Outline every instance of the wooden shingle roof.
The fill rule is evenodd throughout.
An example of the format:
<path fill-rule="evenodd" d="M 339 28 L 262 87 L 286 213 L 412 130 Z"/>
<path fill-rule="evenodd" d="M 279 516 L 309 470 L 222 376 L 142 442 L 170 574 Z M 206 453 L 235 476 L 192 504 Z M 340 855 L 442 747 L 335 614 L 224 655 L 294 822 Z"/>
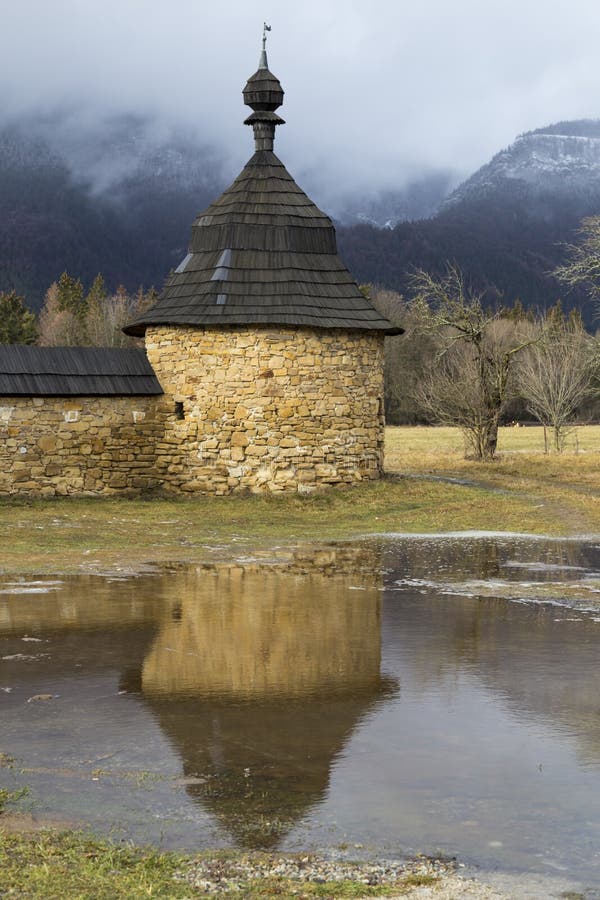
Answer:
<path fill-rule="evenodd" d="M 268 325 L 306 326 L 401 333 L 367 301 L 338 255 L 335 230 L 331 221 L 304 193 L 272 150 L 275 127 L 284 122 L 275 112 L 284 97 L 279 82 L 268 69 L 264 50 L 259 68 L 243 90 L 246 103 L 254 110 L 245 122 L 253 126 L 256 151 L 232 185 L 194 221 L 188 254 L 168 279 L 156 305 L 123 330 L 128 334 L 141 336 L 149 325 L 186 325 L 211 326 Z"/>
<path fill-rule="evenodd" d="M 163 392 L 143 349 L 129 349 L 80 347 L 42 347 L 0 344 L 0 396 L 78 396 L 155 395 Z"/>

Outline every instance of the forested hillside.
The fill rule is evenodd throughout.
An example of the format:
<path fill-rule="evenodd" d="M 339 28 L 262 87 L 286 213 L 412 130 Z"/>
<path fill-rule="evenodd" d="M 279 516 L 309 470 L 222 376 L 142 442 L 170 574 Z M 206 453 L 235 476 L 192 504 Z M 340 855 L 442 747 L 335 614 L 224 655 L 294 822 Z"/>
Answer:
<path fill-rule="evenodd" d="M 24 123 L 0 129 L 0 290 L 17 290 L 35 310 L 40 309 L 46 289 L 66 270 L 89 283 L 102 271 L 110 290 L 121 284 L 133 292 L 140 286 L 160 285 L 186 252 L 191 220 L 221 189 L 218 163 L 208 151 L 190 141 L 154 140 L 143 134 L 143 124 L 130 119 L 115 122 L 101 145 L 91 139 L 70 147 L 71 158 L 54 146 L 48 132 L 41 135 Z"/>

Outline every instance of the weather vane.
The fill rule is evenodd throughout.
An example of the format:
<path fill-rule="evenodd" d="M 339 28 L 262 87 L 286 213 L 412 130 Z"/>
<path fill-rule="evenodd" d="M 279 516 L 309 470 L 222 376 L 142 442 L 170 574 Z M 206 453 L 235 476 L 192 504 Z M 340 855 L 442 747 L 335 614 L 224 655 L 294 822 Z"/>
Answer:
<path fill-rule="evenodd" d="M 266 49 L 267 32 L 271 32 L 271 26 L 264 22 L 263 26 L 262 48 L 264 52 Z"/>

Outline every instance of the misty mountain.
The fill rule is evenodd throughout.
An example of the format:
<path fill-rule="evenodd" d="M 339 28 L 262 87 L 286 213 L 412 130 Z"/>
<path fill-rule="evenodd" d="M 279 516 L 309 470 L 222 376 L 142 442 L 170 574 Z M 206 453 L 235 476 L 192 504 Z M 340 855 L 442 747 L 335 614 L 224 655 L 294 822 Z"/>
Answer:
<path fill-rule="evenodd" d="M 35 309 L 40 307 L 45 290 L 65 269 L 88 283 L 101 271 L 110 288 L 161 285 L 171 269 L 185 256 L 192 219 L 224 186 L 218 153 L 189 136 L 163 132 L 147 120 L 131 116 L 121 116 L 83 127 L 62 114 L 39 121 L 22 120 L 0 128 L 0 289 L 17 289 Z"/>
<path fill-rule="evenodd" d="M 141 285 L 161 287 L 166 276 L 186 253 L 191 222 L 223 189 L 232 177 L 219 151 L 194 135 L 170 129 L 144 117 L 126 116 L 87 122 L 63 112 L 32 121 L 23 119 L 0 128 L 0 290 L 17 289 L 35 309 L 40 307 L 45 289 L 66 269 L 88 284 L 101 271 L 111 289 L 120 284 L 133 291 Z M 364 190 L 336 195 L 335 184 L 328 187 L 326 200 L 313 191 L 314 199 L 336 218 L 341 255 L 359 282 L 367 282 L 406 292 L 411 267 L 440 272 L 447 261 L 456 262 L 491 299 L 510 304 L 518 297 L 528 306 L 548 306 L 561 295 L 561 288 L 548 274 L 563 258 L 561 243 L 572 239 L 582 217 L 600 213 L 600 121 L 563 122 L 524 134 L 454 190 L 451 171 L 431 172 L 401 188 L 369 194 Z M 586 304 L 585 295 L 575 293 L 564 298 L 566 307 Z M 587 303 L 586 321 L 591 322 L 592 312 Z"/>
<path fill-rule="evenodd" d="M 493 196 L 499 193 L 506 195 L 522 192 L 526 187 L 530 199 L 539 201 L 531 204 L 531 215 L 547 221 L 557 213 L 561 198 L 568 204 L 574 202 L 586 210 L 590 201 L 596 204 L 600 193 L 600 120 L 582 120 L 571 122 L 562 122 L 521 135 L 511 146 L 495 155 L 492 160 L 462 184 L 448 198 L 445 205 L 449 207 L 472 198 L 476 200 L 487 194 Z M 543 202 L 545 198 L 553 199 L 546 210 Z"/>
<path fill-rule="evenodd" d="M 383 231 L 363 226 L 347 229 L 340 234 L 341 253 L 358 280 L 407 292 L 410 268 L 417 267 L 440 272 L 447 261 L 455 262 L 469 275 L 475 286 L 488 292 L 489 299 L 510 305 L 519 297 L 526 306 L 547 307 L 564 294 L 563 288 L 548 274 L 564 259 L 564 243 L 575 239 L 578 226 L 583 217 L 600 213 L 600 121 L 583 120 L 552 125 L 522 135 L 449 195 L 436 215 L 429 220 L 398 224 L 392 231 Z M 592 322 L 594 312 L 584 292 L 574 292 L 562 297 L 565 307 L 582 306 L 588 324 Z"/>
<path fill-rule="evenodd" d="M 0 290 L 16 289 L 35 308 L 40 308 L 45 290 L 65 269 L 88 284 L 101 271 L 110 289 L 122 284 L 132 292 L 141 285 L 161 287 L 168 274 L 186 254 L 192 220 L 221 192 L 232 177 L 218 150 L 191 134 L 140 116 L 122 115 L 99 119 L 63 110 L 35 119 L 22 119 L 0 128 Z M 449 173 L 429 175 L 402 189 L 371 196 L 364 194 L 338 196 L 334 185 L 327 192 L 333 215 L 345 222 L 369 221 L 389 227 L 404 219 L 425 217 L 438 209 L 452 181 Z"/>
<path fill-rule="evenodd" d="M 337 223 L 346 227 L 358 224 L 372 225 L 379 228 L 391 229 L 401 222 L 418 220 L 431 217 L 438 213 L 457 180 L 455 174 L 449 170 L 435 170 L 410 182 L 402 188 L 383 190 L 370 193 L 356 191 L 352 196 L 343 196 L 332 201 L 327 207 L 328 213 L 334 217 Z"/>

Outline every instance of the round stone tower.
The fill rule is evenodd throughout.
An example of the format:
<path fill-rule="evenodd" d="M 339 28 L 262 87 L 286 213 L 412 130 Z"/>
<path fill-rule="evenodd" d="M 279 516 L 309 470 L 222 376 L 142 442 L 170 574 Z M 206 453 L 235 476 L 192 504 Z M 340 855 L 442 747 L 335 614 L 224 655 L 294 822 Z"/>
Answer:
<path fill-rule="evenodd" d="M 255 153 L 232 185 L 193 222 L 189 252 L 168 280 L 157 303 L 124 330 L 131 335 L 145 335 L 146 352 L 163 389 L 164 436 L 157 442 L 157 468 L 167 489 L 222 494 L 238 490 L 265 491 L 309 491 L 321 486 L 379 478 L 383 462 L 383 342 L 385 333 L 400 333 L 365 298 L 338 256 L 334 226 L 297 185 L 273 151 L 275 128 L 285 121 L 275 112 L 282 104 L 284 92 L 278 79 L 269 71 L 264 42 L 257 72 L 249 78 L 242 96 L 253 113 L 244 121 L 254 129 Z"/>

